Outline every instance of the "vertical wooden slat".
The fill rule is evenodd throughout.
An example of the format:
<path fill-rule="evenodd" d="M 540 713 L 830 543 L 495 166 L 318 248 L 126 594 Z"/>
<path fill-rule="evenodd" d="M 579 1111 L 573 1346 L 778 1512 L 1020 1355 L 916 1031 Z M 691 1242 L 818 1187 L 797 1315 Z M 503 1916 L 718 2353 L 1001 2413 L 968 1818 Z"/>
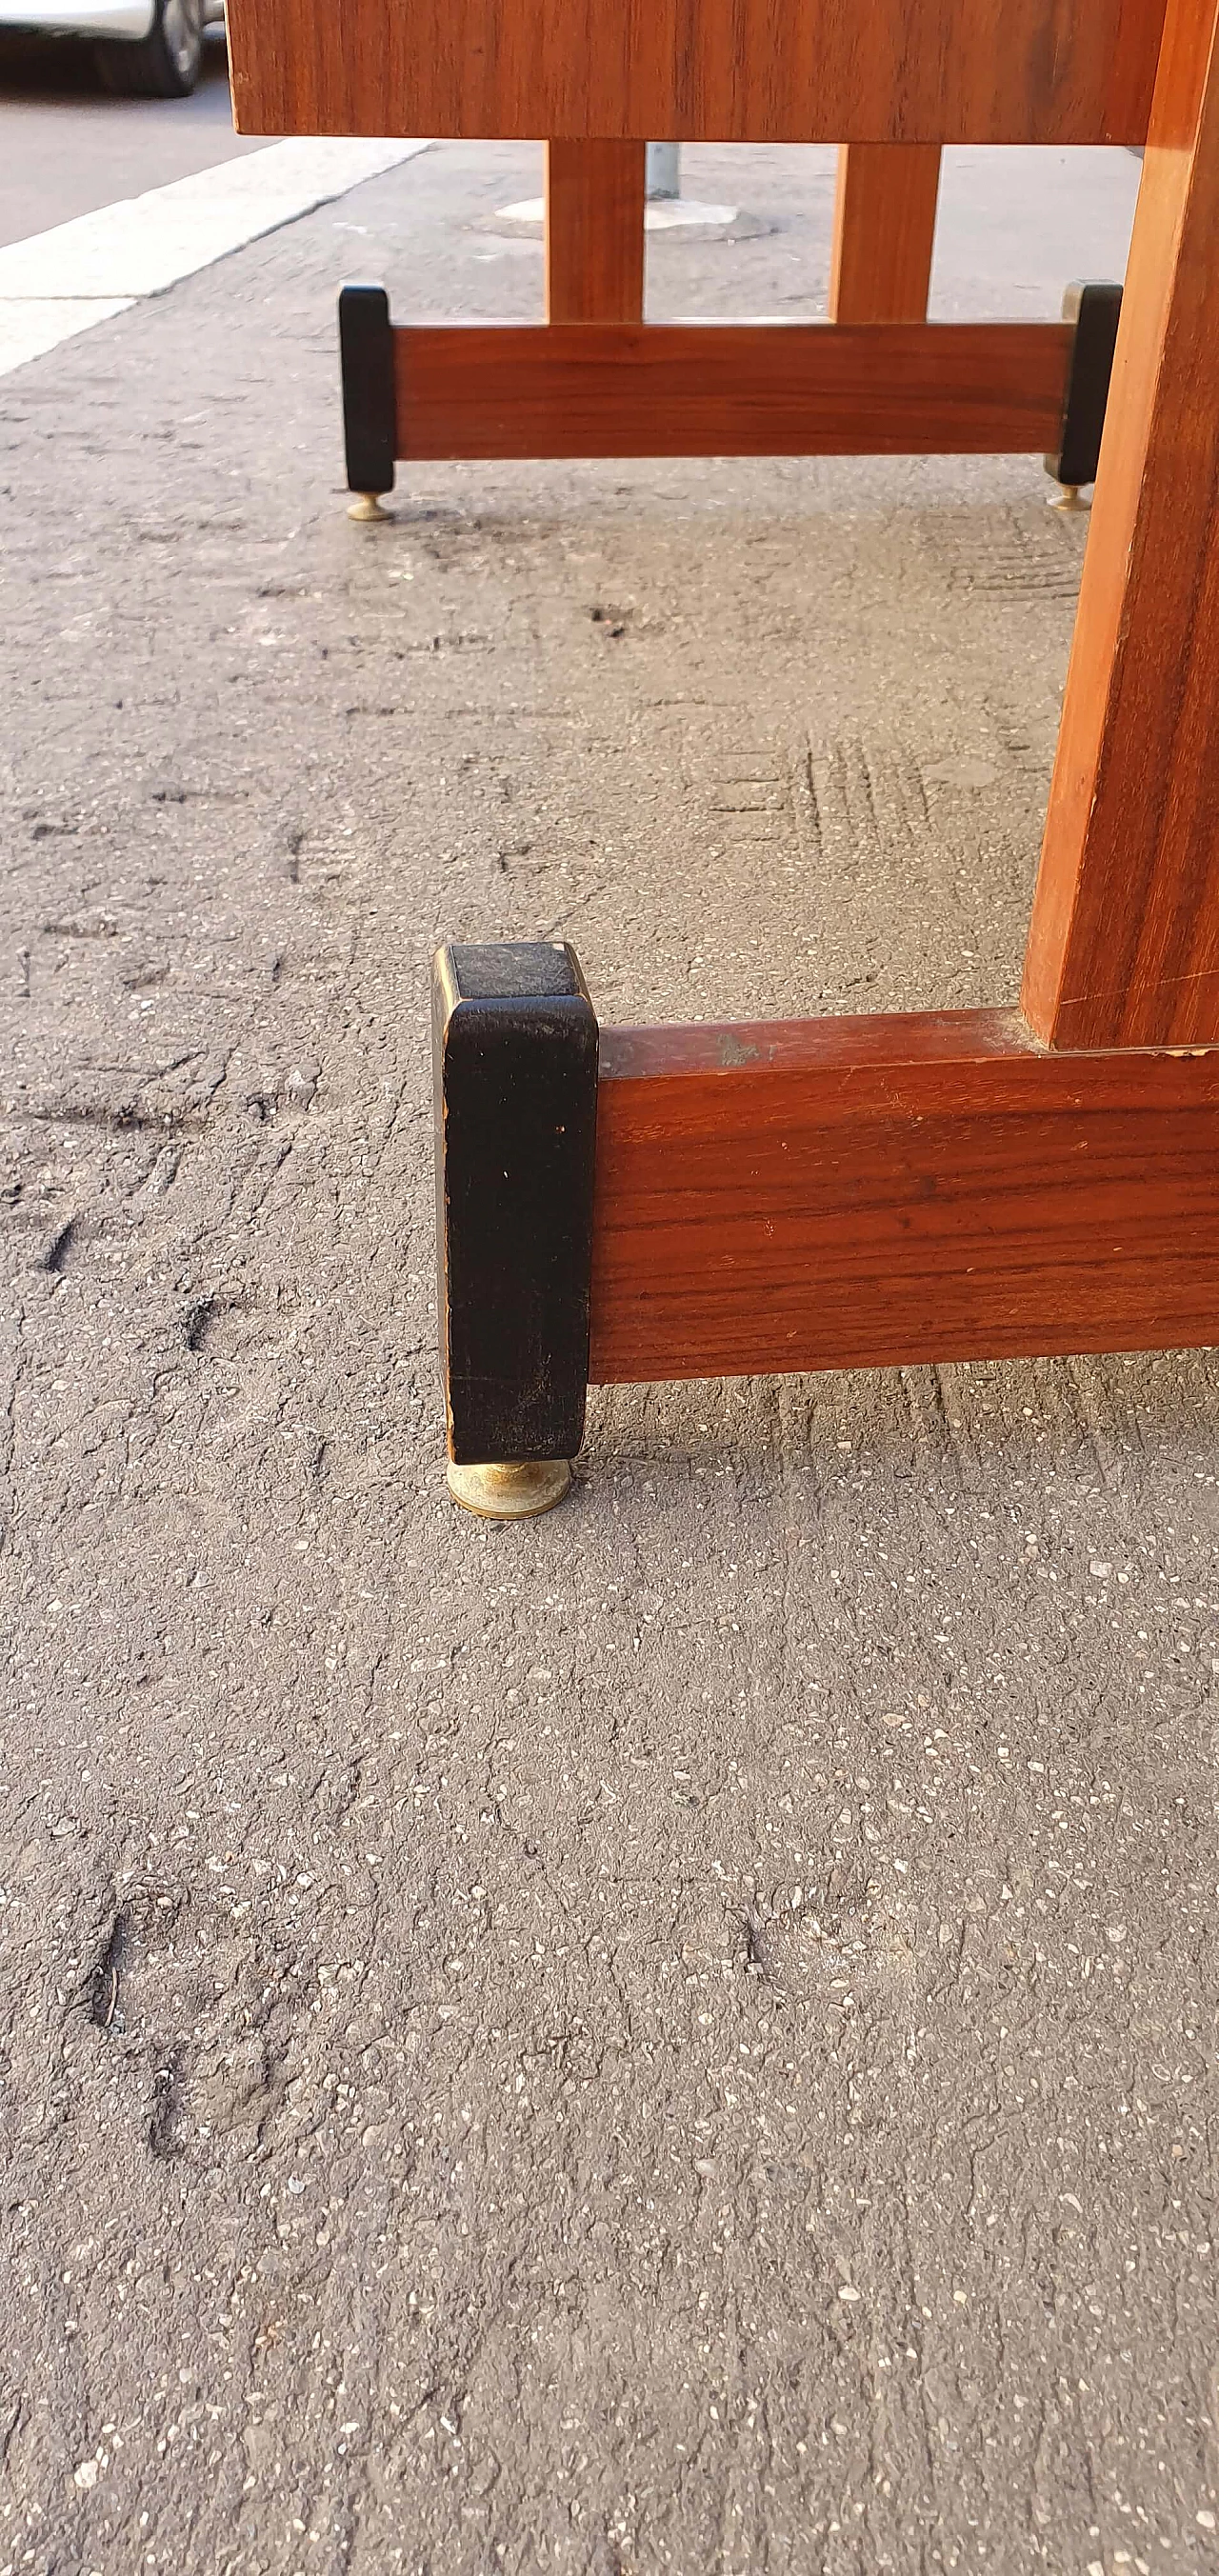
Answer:
<path fill-rule="evenodd" d="M 843 323 L 922 321 L 926 315 L 936 219 L 940 161 L 939 146 L 852 145 L 839 147 L 829 305 L 830 320 Z"/>
<path fill-rule="evenodd" d="M 1219 294 L 1219 67 L 1216 0 L 1171 0 L 1136 217 L 1027 959 L 1023 1000 L 1030 1026 L 1050 1044 L 1076 1048 L 1219 1043 Z"/>
<path fill-rule="evenodd" d="M 547 320 L 554 322 L 637 322 L 642 319 L 644 278 L 645 143 L 630 141 L 550 141 L 546 148 L 546 282 Z"/>

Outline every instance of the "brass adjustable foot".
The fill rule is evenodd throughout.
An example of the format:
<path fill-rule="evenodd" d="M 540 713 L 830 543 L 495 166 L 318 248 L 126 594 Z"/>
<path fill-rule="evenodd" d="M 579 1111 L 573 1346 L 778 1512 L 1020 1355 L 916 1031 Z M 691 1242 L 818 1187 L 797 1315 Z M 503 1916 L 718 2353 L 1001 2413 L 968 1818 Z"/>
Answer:
<path fill-rule="evenodd" d="M 454 1500 L 467 1510 L 481 1517 L 504 1520 L 541 1515 L 563 1500 L 572 1486 L 571 1467 L 565 1459 L 542 1461 L 461 1465 L 450 1462 L 447 1470 L 448 1488 Z"/>
<path fill-rule="evenodd" d="M 1048 506 L 1063 512 L 1086 511 L 1090 506 L 1081 496 L 1080 486 L 1071 484 L 1062 484 L 1056 494 L 1050 497 Z"/>
<path fill-rule="evenodd" d="M 369 492 L 355 494 L 348 508 L 348 517 L 354 521 L 363 522 L 386 520 L 392 515 L 383 509 L 379 495 Z"/>

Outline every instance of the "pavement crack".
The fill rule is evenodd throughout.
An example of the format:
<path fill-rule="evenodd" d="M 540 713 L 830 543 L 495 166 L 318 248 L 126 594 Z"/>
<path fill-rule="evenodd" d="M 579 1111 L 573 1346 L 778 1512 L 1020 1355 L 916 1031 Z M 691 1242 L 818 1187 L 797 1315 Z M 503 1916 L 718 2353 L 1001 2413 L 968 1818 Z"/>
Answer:
<path fill-rule="evenodd" d="M 62 1126 L 94 1126 L 110 1132 L 147 1130 L 163 1133 L 202 1133 L 207 1122 L 199 1115 L 170 1108 L 150 1111 L 119 1103 L 67 1101 L 60 1099 L 32 1109 L 26 1113 L 35 1124 Z"/>
<path fill-rule="evenodd" d="M 211 1296 L 205 1296 L 189 1307 L 184 1324 L 184 1338 L 186 1349 L 194 1354 L 203 1348 L 208 1326 L 216 1309 L 216 1299 Z"/>
<path fill-rule="evenodd" d="M 750 1904 L 744 1915 L 745 1947 L 747 1968 L 761 1974 L 769 1983 L 777 1982 L 775 1963 L 766 1934 L 766 1926 L 756 1908 Z"/>
<path fill-rule="evenodd" d="M 105 2031 L 124 2028 L 119 2003 L 122 1976 L 132 1947 L 133 1925 L 130 1909 L 119 1908 L 113 1918 L 105 1946 L 94 1968 L 90 1989 L 89 2019 L 96 2028 Z"/>
<path fill-rule="evenodd" d="M 182 2050 L 172 2046 L 163 2055 L 153 2074 L 153 2096 L 147 2131 L 147 2142 L 153 2156 L 160 2160 L 174 2160 L 183 2154 L 184 2147 L 180 2132 L 185 2108 L 185 2092 Z"/>
<path fill-rule="evenodd" d="M 55 1235 L 40 1264 L 43 1271 L 54 1276 L 62 1276 L 77 1235 L 77 1219 L 73 1217 L 68 1219 Z"/>

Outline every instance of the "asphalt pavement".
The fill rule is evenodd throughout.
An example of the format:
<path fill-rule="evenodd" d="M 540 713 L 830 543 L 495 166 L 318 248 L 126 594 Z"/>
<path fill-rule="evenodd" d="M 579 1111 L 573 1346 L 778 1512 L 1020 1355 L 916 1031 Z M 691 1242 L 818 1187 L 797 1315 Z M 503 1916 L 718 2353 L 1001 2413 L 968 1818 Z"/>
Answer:
<path fill-rule="evenodd" d="M 208 36 L 200 84 L 190 98 L 172 101 L 117 98 L 99 88 L 85 44 L 6 36 L 0 39 L 0 245 L 19 240 L 116 201 L 137 195 L 260 148 L 260 138 L 242 139 L 233 134 L 225 46 L 219 33 Z"/>
<path fill-rule="evenodd" d="M 573 1498 L 537 1524 L 490 1528 L 448 1502 L 436 1358 L 427 966 L 438 938 L 570 937 L 606 1021 L 1001 1004 L 1014 995 L 1088 521 L 1051 510 L 1037 458 L 414 465 L 383 524 L 352 525 L 343 493 L 333 296 L 344 272 L 385 277 L 399 313 L 536 314 L 543 255 L 496 220 L 538 185 L 534 149 L 431 149 L 88 328 L 0 380 L 6 616 L 0 647 L 0 1473 L 0 2099 L 4 2160 L 2 2576 L 1214 2576 L 1219 2498 L 1214 2271 L 1219 1358 L 1207 1351 L 596 1390 Z M 1121 265 L 1135 165 L 1063 154 L 953 166 L 936 277 L 940 310 L 1054 312 L 1065 278 Z M 739 236 L 653 245 L 652 310 L 717 315 L 823 310 L 833 170 L 827 153 L 690 154 L 698 197 L 747 209 Z"/>

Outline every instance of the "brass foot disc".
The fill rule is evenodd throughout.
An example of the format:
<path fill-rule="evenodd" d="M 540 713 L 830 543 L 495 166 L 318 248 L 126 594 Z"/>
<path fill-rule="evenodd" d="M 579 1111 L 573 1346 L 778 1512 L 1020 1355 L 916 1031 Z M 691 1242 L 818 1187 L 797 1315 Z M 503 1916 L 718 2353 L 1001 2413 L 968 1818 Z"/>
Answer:
<path fill-rule="evenodd" d="M 541 1461 L 460 1465 L 449 1462 L 447 1473 L 449 1492 L 462 1507 L 481 1517 L 506 1520 L 534 1516 L 550 1510 L 568 1494 L 572 1480 L 570 1466 L 565 1459 Z"/>
<path fill-rule="evenodd" d="M 391 515 L 383 509 L 378 495 L 371 493 L 364 493 L 355 495 L 348 508 L 348 518 L 358 522 L 367 522 L 387 519 Z"/>
<path fill-rule="evenodd" d="M 1080 487 L 1071 485 L 1064 485 L 1059 487 L 1057 494 L 1051 496 L 1047 505 L 1062 512 L 1085 511 L 1089 505 L 1081 498 Z"/>

